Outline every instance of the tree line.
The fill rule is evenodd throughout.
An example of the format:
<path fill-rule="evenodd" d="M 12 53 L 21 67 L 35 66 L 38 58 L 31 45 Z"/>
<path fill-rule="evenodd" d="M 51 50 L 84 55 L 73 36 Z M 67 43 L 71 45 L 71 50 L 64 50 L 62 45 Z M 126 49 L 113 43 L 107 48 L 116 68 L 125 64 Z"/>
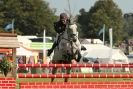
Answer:
<path fill-rule="evenodd" d="M 15 31 L 17 34 L 26 35 L 33 35 L 42 36 L 43 34 L 43 30 L 46 29 L 46 35 L 51 36 L 55 36 L 56 33 L 55 33 L 53 25 L 53 24 L 56 20 L 57 22 L 58 16 L 54 15 L 56 10 L 49 7 L 49 3 L 44 0 L 0 0 L 0 32 L 6 32 L 4 29 L 7 24 L 11 23 L 11 22 L 14 18 L 14 27 Z M 132 38 L 132 35 L 133 17 L 127 18 L 125 16 L 122 12 L 121 10 L 116 3 L 113 2 L 113 0 L 99 0 L 95 2 L 95 3 L 90 9 L 89 11 L 85 11 L 84 7 L 83 9 L 82 7 L 79 12 L 80 14 L 77 15 L 77 20 L 78 30 L 80 33 L 80 37 L 85 38 L 98 38 L 102 39 L 102 35 L 98 35 L 98 34 L 101 28 L 102 30 L 103 25 L 105 25 L 105 40 L 108 41 L 109 41 L 109 33 L 108 29 L 111 28 L 113 29 L 113 37 L 114 43 L 118 44 L 125 39 Z"/>

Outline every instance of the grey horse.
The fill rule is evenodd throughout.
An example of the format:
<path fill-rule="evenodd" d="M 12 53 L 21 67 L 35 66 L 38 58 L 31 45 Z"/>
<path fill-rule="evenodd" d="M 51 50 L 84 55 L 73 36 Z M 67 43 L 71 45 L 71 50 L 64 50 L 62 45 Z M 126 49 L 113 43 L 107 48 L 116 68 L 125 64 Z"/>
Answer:
<path fill-rule="evenodd" d="M 54 49 L 54 53 L 52 61 L 53 64 L 76 64 L 77 62 L 77 60 L 76 60 L 78 56 L 78 52 L 82 51 L 81 50 L 81 45 L 79 41 L 78 36 L 77 26 L 76 24 L 71 22 L 66 29 L 60 36 L 60 41 L 58 46 Z M 52 74 L 55 74 L 57 72 L 57 68 L 53 68 L 52 70 Z M 68 68 L 66 72 L 67 74 L 71 74 L 70 73 L 71 68 Z M 65 78 L 65 82 L 67 82 L 67 80 L 69 79 Z M 52 78 L 51 82 L 53 82 L 54 78 Z"/>

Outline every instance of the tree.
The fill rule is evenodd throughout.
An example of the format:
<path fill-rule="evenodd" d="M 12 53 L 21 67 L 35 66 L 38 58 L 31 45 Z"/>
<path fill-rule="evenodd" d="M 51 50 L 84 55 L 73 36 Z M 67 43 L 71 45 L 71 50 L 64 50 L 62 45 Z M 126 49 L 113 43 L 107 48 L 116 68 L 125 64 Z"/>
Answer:
<path fill-rule="evenodd" d="M 15 26 L 14 24 L 15 27 L 15 31 L 20 34 L 27 35 L 41 35 L 43 34 L 43 30 L 46 29 L 47 31 L 47 35 L 53 35 L 55 33 L 53 29 L 53 22 L 56 18 L 55 14 L 54 16 L 54 12 L 53 10 L 49 8 L 49 4 L 43 0 L 1 0 L 0 3 L 1 7 L 0 8 L 0 16 L 1 20 L 0 21 L 0 25 L 4 28 L 6 24 L 8 24 L 13 19 L 15 19 L 15 24 L 14 22 Z M 3 30 L 5 29 L 0 28 Z"/>
<path fill-rule="evenodd" d="M 78 15 L 78 22 L 81 26 L 82 32 L 84 33 L 84 37 L 89 38 L 99 38 L 98 33 L 103 26 L 104 23 L 106 26 L 106 38 L 105 40 L 109 39 L 108 36 L 108 30 L 109 28 L 113 28 L 113 34 L 114 42 L 118 42 L 122 39 L 122 35 L 121 35 L 123 32 L 123 18 L 121 9 L 119 9 L 117 5 L 112 1 L 114 0 L 100 0 L 96 2 L 92 8 L 91 6 L 91 9 L 87 12 L 82 9 L 80 11 L 80 15 Z"/>
<path fill-rule="evenodd" d="M 80 9 L 79 13 L 80 11 L 80 15 L 78 15 L 78 24 L 79 22 L 78 27 L 80 28 L 79 31 L 80 32 L 79 36 L 82 37 L 87 37 L 87 34 L 85 34 L 85 30 L 86 32 L 87 30 L 86 31 L 87 28 L 88 19 L 87 21 L 88 16 L 88 13 L 84 10 L 86 9 L 81 8 L 83 9 Z M 89 32 L 87 32 L 87 33 L 88 33 Z"/>
<path fill-rule="evenodd" d="M 124 23 L 125 21 L 124 25 L 124 29 L 125 33 L 127 33 L 125 36 L 125 38 L 130 39 L 128 38 L 133 38 L 133 13 L 128 13 L 124 14 L 124 21 L 125 19 Z"/>

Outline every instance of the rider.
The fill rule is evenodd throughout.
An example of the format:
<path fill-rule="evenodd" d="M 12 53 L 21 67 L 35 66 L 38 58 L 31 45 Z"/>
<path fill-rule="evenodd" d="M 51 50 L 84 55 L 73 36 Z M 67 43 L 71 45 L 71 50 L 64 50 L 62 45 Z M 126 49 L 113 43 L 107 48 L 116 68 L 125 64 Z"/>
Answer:
<path fill-rule="evenodd" d="M 60 36 L 59 38 L 60 34 L 62 34 L 66 29 L 66 27 L 70 21 L 68 18 L 67 14 L 66 13 L 62 13 L 61 12 L 59 21 L 55 22 L 54 24 L 54 28 L 57 33 L 58 36 L 57 39 L 52 46 L 52 48 L 48 50 L 48 52 L 47 56 L 50 56 L 54 49 L 59 43 Z M 78 60 L 80 60 L 81 56 L 80 51 L 78 54 Z"/>
<path fill-rule="evenodd" d="M 54 24 L 54 28 L 57 33 L 58 37 L 57 38 L 57 42 L 56 40 L 52 46 L 52 48 L 48 50 L 48 52 L 47 56 L 50 56 L 56 46 L 58 45 L 59 41 L 59 35 L 63 33 L 65 31 L 68 21 L 68 17 L 66 13 L 62 13 L 61 12 L 59 21 L 55 22 Z"/>

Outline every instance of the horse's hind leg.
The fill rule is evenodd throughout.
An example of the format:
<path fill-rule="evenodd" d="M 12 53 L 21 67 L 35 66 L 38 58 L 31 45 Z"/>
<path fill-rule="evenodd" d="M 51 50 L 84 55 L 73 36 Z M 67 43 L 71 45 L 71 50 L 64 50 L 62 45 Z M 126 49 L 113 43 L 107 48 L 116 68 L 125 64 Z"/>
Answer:
<path fill-rule="evenodd" d="M 57 72 L 57 68 L 53 68 L 52 70 L 52 74 L 55 74 Z M 51 82 L 55 81 L 54 80 L 54 78 L 51 78 Z"/>

